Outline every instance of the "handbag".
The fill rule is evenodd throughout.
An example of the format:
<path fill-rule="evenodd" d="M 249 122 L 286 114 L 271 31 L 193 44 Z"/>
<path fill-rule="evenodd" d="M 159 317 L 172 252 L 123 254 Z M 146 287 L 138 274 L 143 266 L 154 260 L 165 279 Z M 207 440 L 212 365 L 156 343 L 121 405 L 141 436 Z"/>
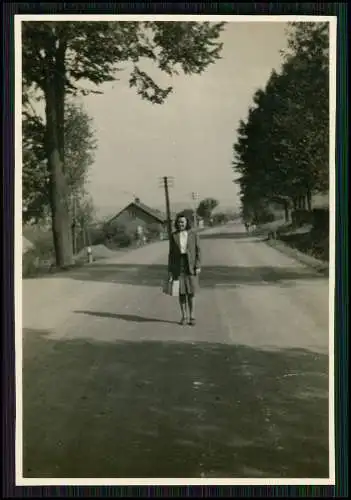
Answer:
<path fill-rule="evenodd" d="M 171 279 L 173 280 L 166 280 L 163 285 L 163 293 L 170 296 L 179 296 L 179 280 L 175 280 Z"/>

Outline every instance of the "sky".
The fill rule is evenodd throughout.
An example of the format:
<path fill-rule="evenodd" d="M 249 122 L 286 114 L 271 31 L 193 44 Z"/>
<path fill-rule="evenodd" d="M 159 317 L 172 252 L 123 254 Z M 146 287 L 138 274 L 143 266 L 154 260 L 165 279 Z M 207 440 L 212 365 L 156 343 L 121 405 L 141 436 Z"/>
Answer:
<path fill-rule="evenodd" d="M 222 58 L 210 67 L 200 76 L 185 76 L 181 74 L 171 79 L 154 68 L 151 63 L 142 67 L 152 74 L 160 85 L 171 85 L 175 88 L 163 105 L 154 105 L 141 99 L 134 89 L 129 88 L 127 69 L 119 73 L 120 81 L 102 85 L 103 95 L 92 94 L 82 99 L 86 111 L 92 117 L 98 143 L 94 165 L 90 168 L 88 189 L 92 196 L 99 215 L 107 216 L 117 212 L 130 201 L 134 195 L 150 206 L 164 208 L 164 192 L 160 185 L 160 177 L 165 176 L 174 177 L 170 193 L 171 204 L 173 208 L 181 204 L 191 204 L 191 193 L 196 192 L 200 198 L 215 197 L 226 208 L 239 206 L 238 187 L 232 182 L 235 177 L 231 164 L 233 158 L 232 149 L 240 119 L 245 119 L 255 91 L 265 85 L 273 68 L 279 69 L 281 62 L 280 51 L 286 47 L 286 22 L 232 22 L 227 24 L 221 38 L 223 45 Z"/>

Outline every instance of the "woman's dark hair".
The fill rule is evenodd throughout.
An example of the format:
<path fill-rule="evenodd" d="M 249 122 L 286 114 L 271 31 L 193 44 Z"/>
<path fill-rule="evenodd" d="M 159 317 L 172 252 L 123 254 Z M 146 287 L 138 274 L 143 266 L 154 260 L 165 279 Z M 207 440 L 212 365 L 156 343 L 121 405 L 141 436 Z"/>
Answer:
<path fill-rule="evenodd" d="M 191 228 L 191 223 L 189 218 L 186 213 L 182 212 L 178 214 L 177 213 L 174 224 L 177 231 L 179 228 L 179 219 L 181 218 L 185 218 L 187 222 L 186 225 L 186 230 L 192 229 Z"/>

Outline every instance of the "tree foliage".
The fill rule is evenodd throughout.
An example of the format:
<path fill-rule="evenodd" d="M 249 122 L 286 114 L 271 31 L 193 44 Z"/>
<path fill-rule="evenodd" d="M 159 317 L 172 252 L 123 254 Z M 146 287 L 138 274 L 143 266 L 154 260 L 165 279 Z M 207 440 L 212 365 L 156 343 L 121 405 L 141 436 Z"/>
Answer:
<path fill-rule="evenodd" d="M 190 207 L 182 210 L 181 213 L 182 214 L 189 220 L 191 225 L 194 225 L 194 220 L 195 210 Z"/>
<path fill-rule="evenodd" d="M 216 199 L 212 198 L 206 198 L 201 201 L 200 202 L 197 208 L 197 214 L 198 216 L 203 218 L 206 220 L 210 219 L 212 213 L 214 209 L 218 206 L 219 202 Z"/>
<path fill-rule="evenodd" d="M 288 35 L 288 48 L 283 54 L 283 64 L 280 72 L 272 71 L 265 88 L 256 92 L 246 121 L 241 121 L 237 130 L 238 137 L 233 149 L 234 155 L 233 168 L 240 176 L 237 182 L 240 186 L 244 217 L 249 218 L 263 210 L 269 202 L 280 202 L 285 206 L 305 199 L 310 203 L 312 192 L 328 190 L 329 170 L 329 50 L 328 23 L 302 23 L 290 23 Z"/>
<path fill-rule="evenodd" d="M 93 119 L 85 112 L 83 107 L 72 104 L 68 104 L 65 108 L 64 145 L 64 166 L 65 176 L 68 184 L 69 192 L 76 191 L 76 192 L 83 191 L 84 185 L 89 168 L 94 162 L 97 143 L 93 126 Z"/>
<path fill-rule="evenodd" d="M 22 159 L 23 167 L 22 171 L 23 219 L 24 222 L 33 221 L 38 222 L 44 219 L 48 215 L 49 197 L 49 193 L 48 189 L 49 183 L 49 175 L 44 148 L 44 140 L 45 126 L 38 116 L 29 114 L 24 114 L 22 122 Z"/>
<path fill-rule="evenodd" d="M 72 243 L 69 230 L 70 226 L 67 185 L 64 173 L 64 113 L 65 95 L 70 94 L 84 94 L 94 91 L 102 84 L 116 79 L 119 70 L 130 67 L 129 83 L 143 99 L 155 104 L 162 104 L 172 90 L 172 86 L 160 87 L 152 77 L 142 69 L 141 62 L 145 59 L 153 61 L 156 67 L 169 75 L 175 75 L 181 71 L 186 74 L 200 74 L 220 57 L 222 45 L 218 40 L 224 23 L 172 22 L 50 22 L 24 21 L 22 25 L 22 41 L 23 87 L 25 95 L 34 87 L 41 89 L 44 95 L 46 119 L 46 136 L 45 147 L 50 175 L 50 195 L 57 266 L 64 266 L 72 264 Z"/>
<path fill-rule="evenodd" d="M 50 215 L 50 174 L 47 161 L 45 147 L 45 123 L 38 115 L 28 111 L 28 107 L 24 107 L 22 124 L 23 146 L 22 150 L 23 158 L 23 218 L 24 222 L 31 221 L 37 222 Z M 85 195 L 84 186 L 89 167 L 94 163 L 94 152 L 97 146 L 91 119 L 82 106 L 72 101 L 65 104 L 64 140 L 64 172 L 68 189 L 68 196 L 74 194 L 77 199 L 83 199 Z"/>
<path fill-rule="evenodd" d="M 213 222 L 215 225 L 218 224 L 222 224 L 226 223 L 230 220 L 230 216 L 228 213 L 220 212 L 221 213 L 216 213 L 213 217 Z"/>

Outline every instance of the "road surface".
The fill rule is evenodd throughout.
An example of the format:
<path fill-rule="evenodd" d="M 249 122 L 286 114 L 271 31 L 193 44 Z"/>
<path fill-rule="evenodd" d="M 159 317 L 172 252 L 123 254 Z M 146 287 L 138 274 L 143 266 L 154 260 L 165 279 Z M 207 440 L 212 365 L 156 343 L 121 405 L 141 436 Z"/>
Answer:
<path fill-rule="evenodd" d="M 177 299 L 162 295 L 161 286 L 166 274 L 167 242 L 159 242 L 112 259 L 76 270 L 65 276 L 24 281 L 23 379 L 24 451 L 23 473 L 25 477 L 68 478 L 130 478 L 134 477 L 167 478 L 187 477 L 254 478 L 328 478 L 328 280 L 246 233 L 239 223 L 202 233 L 203 263 L 201 290 L 196 301 L 197 326 L 180 326 Z"/>

